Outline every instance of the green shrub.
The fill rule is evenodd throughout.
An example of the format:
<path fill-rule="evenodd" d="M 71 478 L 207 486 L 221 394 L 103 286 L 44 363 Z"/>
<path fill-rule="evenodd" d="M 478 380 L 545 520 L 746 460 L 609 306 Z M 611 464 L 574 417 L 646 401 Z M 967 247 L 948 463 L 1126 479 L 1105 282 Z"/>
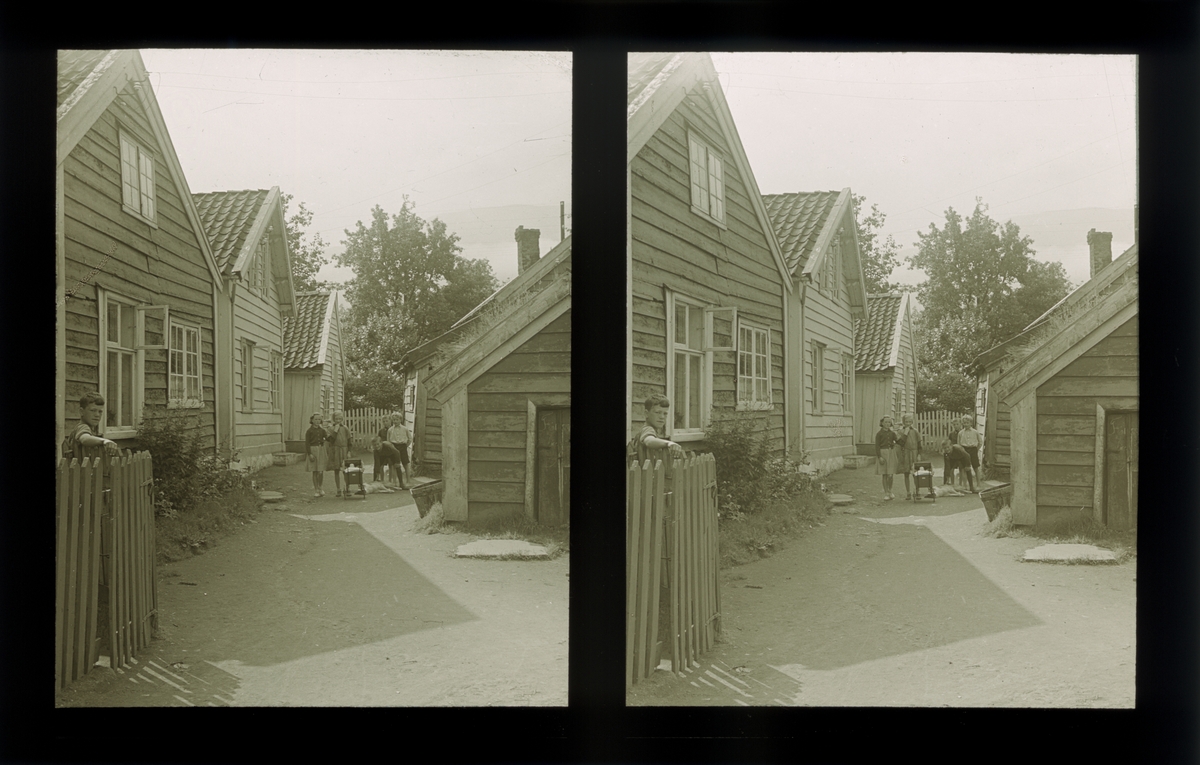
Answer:
<path fill-rule="evenodd" d="M 197 426 L 198 418 L 193 414 L 177 410 L 147 410 L 138 426 L 137 437 L 139 448 L 150 452 L 153 463 L 155 508 L 157 515 L 167 517 L 193 511 L 200 501 L 225 497 L 232 492 L 253 492 L 253 483 L 247 475 L 230 469 L 227 463 L 204 447 Z"/>
<path fill-rule="evenodd" d="M 758 513 L 773 503 L 795 499 L 806 493 L 820 491 L 813 480 L 811 468 L 786 457 L 776 457 L 770 442 L 763 433 L 760 419 L 739 414 L 715 417 L 706 434 L 704 449 L 713 454 L 716 462 L 719 517 L 735 519 L 741 515 Z"/>

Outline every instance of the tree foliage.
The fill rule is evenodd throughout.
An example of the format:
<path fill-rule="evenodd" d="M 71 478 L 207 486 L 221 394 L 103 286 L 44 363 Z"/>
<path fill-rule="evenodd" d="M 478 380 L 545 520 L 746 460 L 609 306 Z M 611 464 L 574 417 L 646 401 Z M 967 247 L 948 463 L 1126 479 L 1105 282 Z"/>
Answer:
<path fill-rule="evenodd" d="M 406 197 L 399 211 L 390 215 L 378 205 L 372 211 L 369 225 L 359 221 L 354 230 L 346 230 L 345 251 L 335 257 L 339 265 L 350 267 L 355 275 L 345 286 L 349 311 L 346 324 L 347 382 L 348 406 L 372 406 L 395 407 L 403 402 L 404 381 L 391 369 L 408 351 L 443 333 L 496 289 L 497 281 L 488 261 L 462 258 L 457 235 L 449 232 L 442 220 L 425 221 L 415 214 L 413 205 Z"/>
<path fill-rule="evenodd" d="M 287 241 L 292 264 L 293 282 L 297 292 L 307 292 L 331 288 L 328 282 L 316 280 L 316 275 L 321 267 L 330 262 L 330 257 L 325 254 L 326 243 L 319 233 L 307 237 L 306 230 L 312 222 L 313 214 L 302 201 L 298 205 L 296 211 L 289 216 L 289 206 L 294 197 L 290 194 L 282 194 L 283 215 L 285 220 Z"/>
<path fill-rule="evenodd" d="M 1011 221 L 1001 224 L 990 217 L 982 200 L 978 198 L 972 215 L 964 220 L 953 208 L 947 209 L 943 227 L 931 223 L 928 231 L 918 233 L 917 253 L 907 259 L 911 266 L 923 270 L 927 279 L 917 288 L 922 310 L 918 325 L 918 353 L 925 391 L 924 402 L 941 402 L 932 408 L 961 409 L 974 403 L 973 361 L 980 353 L 1016 335 L 1068 293 L 1071 285 L 1061 264 L 1035 261 L 1031 240 Z"/>
<path fill-rule="evenodd" d="M 879 209 L 877 204 L 872 204 L 868 215 L 863 214 L 866 202 L 865 196 L 853 195 L 859 247 L 861 257 L 865 291 L 870 294 L 886 293 L 901 289 L 900 284 L 888 281 L 891 274 L 899 265 L 898 247 L 891 235 L 884 239 L 880 239 L 879 234 L 887 216 Z"/>

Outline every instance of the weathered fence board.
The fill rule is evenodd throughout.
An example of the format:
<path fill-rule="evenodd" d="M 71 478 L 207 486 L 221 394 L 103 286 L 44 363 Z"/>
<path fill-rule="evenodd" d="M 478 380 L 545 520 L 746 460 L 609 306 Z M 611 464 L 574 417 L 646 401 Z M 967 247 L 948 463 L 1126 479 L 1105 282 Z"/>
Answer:
<path fill-rule="evenodd" d="M 113 667 L 129 666 L 135 653 L 151 641 L 157 621 L 157 598 L 154 561 L 154 516 L 151 487 L 153 467 L 149 453 L 117 457 L 61 461 L 57 473 L 56 556 L 56 687 L 60 689 L 88 672 L 97 660 L 100 642 L 106 642 Z M 101 588 L 107 589 L 106 635 L 98 635 Z"/>
<path fill-rule="evenodd" d="M 655 648 L 661 635 L 675 673 L 698 664 L 699 656 L 712 648 L 719 630 L 719 599 L 716 483 L 715 462 L 711 454 L 688 457 L 666 466 L 660 460 L 631 463 L 627 484 L 627 689 L 654 671 Z M 668 621 L 659 625 L 659 595 L 664 569 L 669 587 Z"/>
<path fill-rule="evenodd" d="M 918 413 L 915 417 L 915 423 L 924 443 L 936 448 L 936 443 L 949 432 L 951 422 L 969 415 L 941 410 L 935 411 Z M 902 424 L 898 422 L 894 424 L 898 427 Z"/>

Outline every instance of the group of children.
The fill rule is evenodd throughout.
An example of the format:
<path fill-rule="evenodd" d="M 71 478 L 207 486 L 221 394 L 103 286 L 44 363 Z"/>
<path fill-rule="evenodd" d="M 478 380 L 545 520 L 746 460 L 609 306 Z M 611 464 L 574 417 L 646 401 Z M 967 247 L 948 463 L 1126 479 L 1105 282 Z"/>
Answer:
<path fill-rule="evenodd" d="M 903 473 L 906 489 L 906 499 L 913 499 L 913 486 L 909 484 L 914 463 L 921 459 L 922 443 L 912 415 L 903 415 L 901 429 L 895 432 L 893 417 L 883 417 L 880 422 L 880 430 L 876 435 L 877 474 L 881 475 L 885 501 L 896 498 L 892 491 L 894 474 Z M 965 477 L 968 483 L 970 493 L 978 493 L 976 487 L 976 472 L 980 465 L 978 455 L 981 435 L 974 428 L 969 417 L 951 420 L 949 433 L 940 441 L 939 449 L 944 459 L 943 485 L 954 484 L 954 471 L 959 470 L 959 483 Z"/>
<path fill-rule="evenodd" d="M 342 485 L 344 462 L 348 458 L 352 435 L 344 420 L 344 412 L 336 411 L 331 414 L 331 425 L 326 429 L 322 414 L 317 413 L 310 417 L 310 426 L 305 437 L 305 451 L 307 468 L 312 474 L 314 497 L 324 497 L 323 482 L 325 472 L 333 471 L 338 498 L 350 493 Z M 393 480 L 397 480 L 401 489 L 407 488 L 404 477 L 408 464 L 407 446 L 409 439 L 409 433 L 401 414 L 393 414 L 392 425 L 384 427 L 372 442 L 375 458 L 375 480 L 379 481 L 385 465 L 390 469 Z"/>

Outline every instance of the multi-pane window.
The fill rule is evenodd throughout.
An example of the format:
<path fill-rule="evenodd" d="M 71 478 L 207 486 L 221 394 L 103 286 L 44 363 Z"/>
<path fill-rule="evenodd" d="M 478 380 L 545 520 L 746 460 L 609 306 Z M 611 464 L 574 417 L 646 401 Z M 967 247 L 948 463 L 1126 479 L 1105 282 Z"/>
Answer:
<path fill-rule="evenodd" d="M 253 257 L 253 261 L 250 266 L 250 287 L 260 294 L 265 295 L 267 281 L 269 274 L 269 261 L 268 237 L 264 235 L 259 242 Z"/>
<path fill-rule="evenodd" d="M 813 400 L 813 412 L 820 415 L 824 411 L 825 387 L 824 375 L 825 365 L 825 346 L 820 343 L 814 342 L 812 352 L 813 359 L 812 378 Z"/>
<path fill-rule="evenodd" d="M 719 223 L 725 223 L 725 193 L 723 167 L 723 159 L 707 145 L 693 134 L 688 133 L 691 200 L 692 209 Z"/>
<path fill-rule="evenodd" d="M 330 385 L 322 385 L 322 402 L 321 409 L 323 416 L 327 418 L 330 412 Z"/>
<path fill-rule="evenodd" d="M 851 376 L 852 370 L 853 356 L 848 353 L 844 352 L 841 354 L 842 370 L 842 399 L 843 411 L 847 413 L 851 412 L 851 399 L 852 381 Z"/>
<path fill-rule="evenodd" d="M 282 355 L 279 351 L 272 351 L 270 362 L 270 402 L 272 411 L 281 411 L 283 366 Z"/>
<path fill-rule="evenodd" d="M 102 393 L 106 401 L 106 427 L 110 432 L 116 430 L 131 430 L 135 427 L 137 388 L 140 373 L 137 349 L 137 314 L 134 306 L 109 297 L 106 301 L 105 328 L 106 361 L 105 388 Z"/>
<path fill-rule="evenodd" d="M 408 384 L 405 389 L 404 398 L 404 405 L 405 411 L 411 415 L 415 413 L 415 384 Z M 411 417 L 409 419 L 411 422 Z"/>
<path fill-rule="evenodd" d="M 738 356 L 738 384 L 737 389 L 738 407 L 743 409 L 765 408 L 771 406 L 770 349 L 770 335 L 769 330 L 744 324 L 739 326 Z"/>
<path fill-rule="evenodd" d="M 122 131 L 119 136 L 121 160 L 122 192 L 123 207 L 128 211 L 141 217 L 149 222 L 154 222 L 156 218 L 156 201 L 154 157 Z"/>
<path fill-rule="evenodd" d="M 674 358 L 674 374 L 672 404 L 674 430 L 699 432 L 703 428 L 702 403 L 704 399 L 705 374 L 706 370 L 704 347 L 704 311 L 702 307 L 685 302 L 677 298 L 674 302 L 674 333 L 672 346 Z"/>
<path fill-rule="evenodd" d="M 170 329 L 169 363 L 168 376 L 168 399 L 170 406 L 197 407 L 202 406 L 200 360 L 200 334 L 198 328 L 172 323 Z"/>
<path fill-rule="evenodd" d="M 243 412 L 253 412 L 255 404 L 255 379 L 254 344 L 249 341 L 242 341 L 240 348 L 241 388 L 241 407 Z"/>

